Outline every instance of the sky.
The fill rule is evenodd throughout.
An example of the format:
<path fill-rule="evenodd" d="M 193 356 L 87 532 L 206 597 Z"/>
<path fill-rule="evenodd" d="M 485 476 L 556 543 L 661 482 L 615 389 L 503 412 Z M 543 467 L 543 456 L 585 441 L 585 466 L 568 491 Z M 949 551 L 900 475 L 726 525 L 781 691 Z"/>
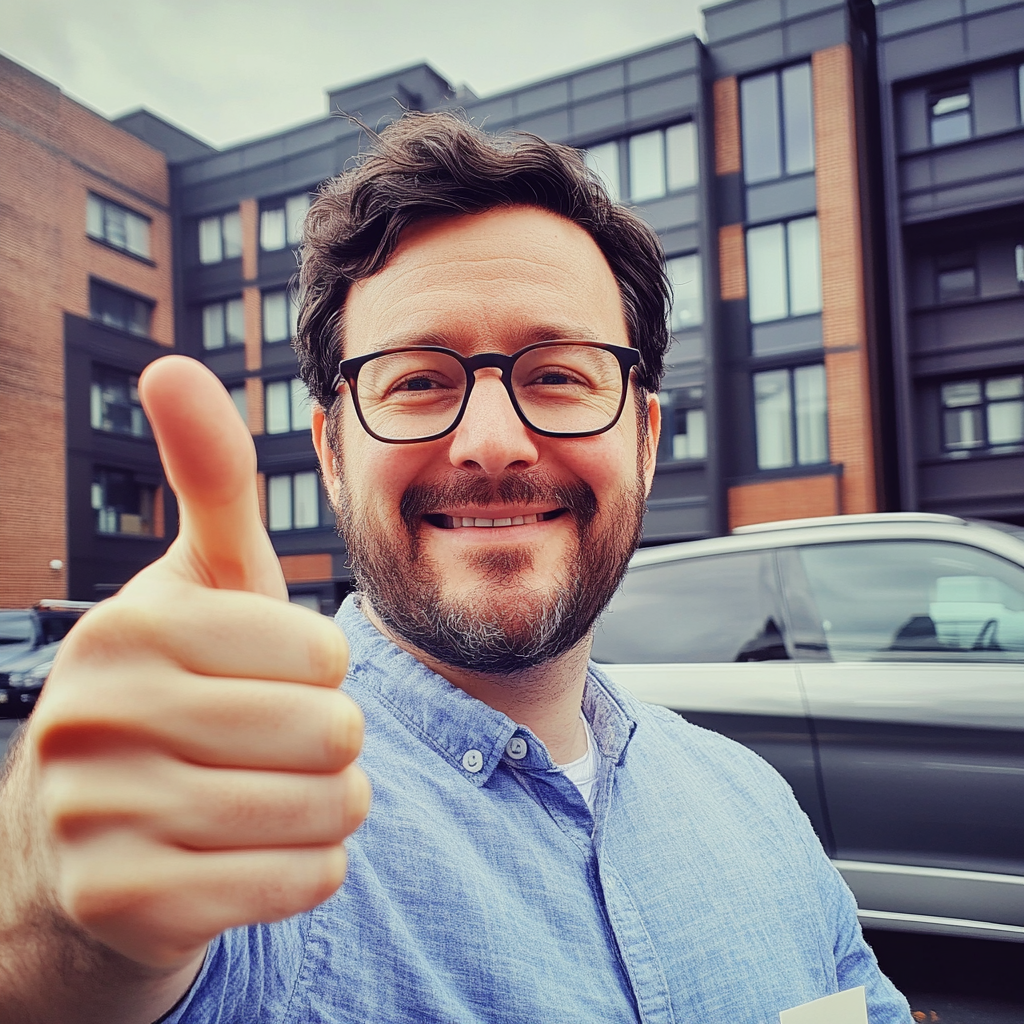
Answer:
<path fill-rule="evenodd" d="M 703 30 L 698 0 L 345 0 L 5 0 L 0 5 L 0 52 L 60 86 L 66 94 L 111 118 L 143 106 L 219 148 L 325 115 L 325 90 L 412 64 L 426 62 L 455 86 L 465 84 L 483 96 Z"/>

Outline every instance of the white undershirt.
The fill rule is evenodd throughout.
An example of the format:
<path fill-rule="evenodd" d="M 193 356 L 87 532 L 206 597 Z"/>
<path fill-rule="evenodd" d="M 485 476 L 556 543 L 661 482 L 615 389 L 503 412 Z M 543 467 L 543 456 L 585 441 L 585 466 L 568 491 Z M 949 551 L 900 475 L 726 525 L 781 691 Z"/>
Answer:
<path fill-rule="evenodd" d="M 594 806 L 594 786 L 596 782 L 598 771 L 598 759 L 595 740 L 589 723 L 581 710 L 580 717 L 584 724 L 587 743 L 587 750 L 581 757 L 569 763 L 560 766 L 567 778 L 574 783 L 592 811 Z"/>

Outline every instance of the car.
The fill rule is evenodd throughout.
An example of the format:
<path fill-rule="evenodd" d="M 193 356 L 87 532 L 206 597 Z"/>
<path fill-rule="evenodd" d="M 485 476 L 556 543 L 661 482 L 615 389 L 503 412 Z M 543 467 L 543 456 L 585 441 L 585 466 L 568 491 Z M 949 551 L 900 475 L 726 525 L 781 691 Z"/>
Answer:
<path fill-rule="evenodd" d="M 34 671 L 40 666 L 52 660 L 51 653 L 93 602 L 53 600 L 42 600 L 30 609 L 0 609 L 0 717 L 23 717 L 34 705 L 38 691 L 19 682 L 14 687 L 9 684 L 9 677 L 22 678 L 19 674 Z"/>
<path fill-rule="evenodd" d="M 641 549 L 595 630 L 593 655 L 611 678 L 642 699 L 666 706 L 692 722 L 736 739 L 769 761 L 784 776 L 857 900 L 863 926 L 1024 941 L 1024 542 L 1016 530 L 939 514 L 893 513 L 796 520 L 739 528 L 729 536 Z"/>
<path fill-rule="evenodd" d="M 34 649 L 0 668 L 0 718 L 18 718 L 27 717 L 34 707 L 61 645 L 61 640 Z"/>

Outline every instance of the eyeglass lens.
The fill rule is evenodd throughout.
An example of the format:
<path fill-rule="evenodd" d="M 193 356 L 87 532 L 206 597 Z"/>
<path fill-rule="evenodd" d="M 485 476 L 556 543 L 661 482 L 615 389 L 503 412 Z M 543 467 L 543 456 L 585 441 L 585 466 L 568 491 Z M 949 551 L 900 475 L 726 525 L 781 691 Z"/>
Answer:
<path fill-rule="evenodd" d="M 617 358 L 607 350 L 578 343 L 546 346 L 525 350 L 513 364 L 512 389 L 527 424 L 543 431 L 571 433 L 602 430 L 611 424 L 619 410 L 623 388 L 623 374 Z M 382 354 L 362 365 L 358 378 L 358 402 L 369 429 L 384 439 L 403 440 L 428 437 L 445 432 L 457 419 L 467 388 L 466 370 L 458 360 L 442 352 L 410 350 Z"/>

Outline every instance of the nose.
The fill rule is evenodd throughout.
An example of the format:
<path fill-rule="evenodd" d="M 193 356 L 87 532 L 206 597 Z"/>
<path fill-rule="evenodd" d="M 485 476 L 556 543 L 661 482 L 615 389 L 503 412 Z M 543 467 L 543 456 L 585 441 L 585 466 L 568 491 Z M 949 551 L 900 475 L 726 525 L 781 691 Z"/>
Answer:
<path fill-rule="evenodd" d="M 534 436 L 519 418 L 496 368 L 486 367 L 477 371 L 474 385 L 462 420 L 451 436 L 449 458 L 453 466 L 493 476 L 497 476 L 512 468 L 524 469 L 535 464 L 539 457 Z"/>

